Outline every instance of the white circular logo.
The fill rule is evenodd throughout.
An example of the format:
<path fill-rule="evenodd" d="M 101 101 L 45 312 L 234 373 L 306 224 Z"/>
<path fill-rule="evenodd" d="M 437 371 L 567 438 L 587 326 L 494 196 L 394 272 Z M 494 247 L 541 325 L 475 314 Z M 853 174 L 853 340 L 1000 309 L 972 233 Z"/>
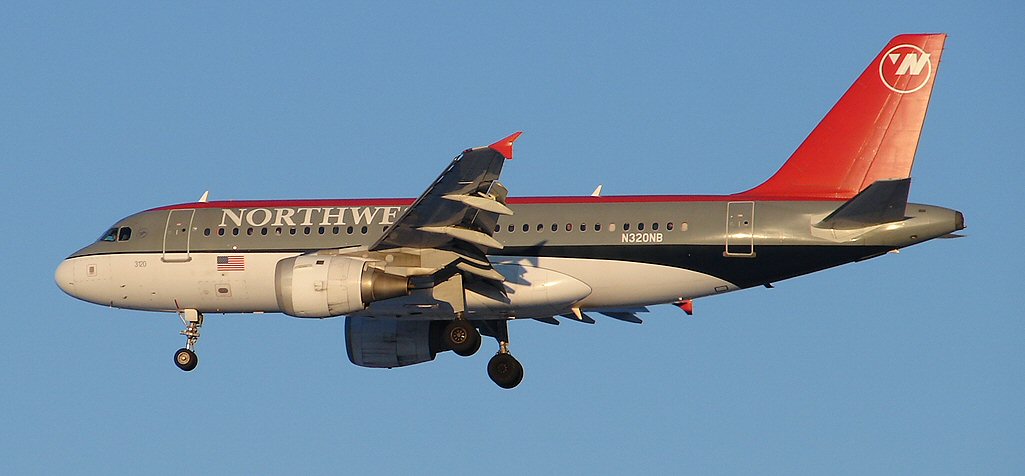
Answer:
<path fill-rule="evenodd" d="M 879 63 L 879 75 L 883 83 L 892 91 L 903 94 L 915 92 L 925 86 L 931 78 L 933 69 L 931 61 L 931 54 L 927 53 L 918 46 L 909 44 L 902 44 L 893 47 L 885 52 L 882 56 Z"/>

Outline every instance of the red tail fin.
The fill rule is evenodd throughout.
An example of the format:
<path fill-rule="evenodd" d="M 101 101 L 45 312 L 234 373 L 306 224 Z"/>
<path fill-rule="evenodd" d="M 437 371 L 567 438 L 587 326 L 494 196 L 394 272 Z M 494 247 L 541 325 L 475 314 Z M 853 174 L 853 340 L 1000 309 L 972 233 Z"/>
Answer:
<path fill-rule="evenodd" d="M 909 178 L 945 40 L 946 34 L 907 34 L 893 38 L 776 174 L 764 183 L 746 193 L 755 196 L 818 199 L 849 199 L 877 180 Z"/>

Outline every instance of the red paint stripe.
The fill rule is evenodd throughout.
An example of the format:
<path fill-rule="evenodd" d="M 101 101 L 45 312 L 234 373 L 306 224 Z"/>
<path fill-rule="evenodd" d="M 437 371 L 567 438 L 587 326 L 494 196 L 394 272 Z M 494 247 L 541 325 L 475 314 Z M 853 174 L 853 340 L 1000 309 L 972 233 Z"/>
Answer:
<path fill-rule="evenodd" d="M 761 201 L 837 201 L 841 202 L 846 200 L 831 197 L 811 196 L 806 197 L 794 196 L 773 196 L 749 194 L 745 193 L 732 195 L 632 195 L 595 197 L 587 196 L 512 197 L 507 200 L 510 205 L 627 203 L 665 203 L 698 202 Z M 242 200 L 184 203 L 153 208 L 147 211 L 186 209 L 231 208 L 275 208 L 330 207 L 393 206 L 410 206 L 415 199 L 403 198 L 384 198 L 382 199 L 317 199 L 295 200 Z"/>

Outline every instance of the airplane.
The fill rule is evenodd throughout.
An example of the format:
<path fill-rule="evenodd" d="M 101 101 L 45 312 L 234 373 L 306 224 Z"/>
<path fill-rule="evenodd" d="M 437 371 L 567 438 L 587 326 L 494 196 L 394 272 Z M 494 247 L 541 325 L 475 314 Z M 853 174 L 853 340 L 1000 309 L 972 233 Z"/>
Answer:
<path fill-rule="evenodd" d="M 417 199 L 355 199 L 210 201 L 205 193 L 200 201 L 148 209 L 118 221 L 95 242 L 70 255 L 56 268 L 55 281 L 65 293 L 88 302 L 118 308 L 176 313 L 184 325 L 185 346 L 175 353 L 174 363 L 185 372 L 197 368 L 195 348 L 206 315 L 218 313 L 281 313 L 298 318 L 345 317 L 345 339 L 349 361 L 362 367 L 393 368 L 431 361 L 442 351 L 470 357 L 480 349 L 483 334 L 498 341 L 498 350 L 486 365 L 489 376 L 500 388 L 515 388 L 524 376 L 523 366 L 511 355 L 508 322 L 521 319 L 559 325 L 560 319 L 594 323 L 594 314 L 638 324 L 650 305 L 673 304 L 691 314 L 694 299 L 755 287 L 878 256 L 936 238 L 953 237 L 966 226 L 962 212 L 908 201 L 913 162 L 945 41 L 946 34 L 907 34 L 893 37 L 787 161 L 765 182 L 744 192 L 727 195 L 602 195 L 600 187 L 588 196 L 512 197 L 498 179 L 520 131 L 488 146 L 464 150 Z"/>

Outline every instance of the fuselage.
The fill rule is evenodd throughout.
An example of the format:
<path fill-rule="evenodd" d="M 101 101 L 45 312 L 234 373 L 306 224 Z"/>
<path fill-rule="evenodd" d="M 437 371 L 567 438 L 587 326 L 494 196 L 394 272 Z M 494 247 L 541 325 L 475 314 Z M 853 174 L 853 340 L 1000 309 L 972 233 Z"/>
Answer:
<path fill-rule="evenodd" d="M 717 294 L 760 285 L 875 256 L 963 229 L 963 217 L 956 211 L 928 205 L 908 204 L 903 221 L 851 230 L 823 229 L 815 225 L 841 205 L 843 200 L 774 200 L 740 194 L 728 196 L 638 196 L 509 198 L 514 215 L 501 217 L 491 234 L 505 247 L 489 254 L 489 259 L 512 284 L 518 279 L 525 288 L 509 303 L 493 303 L 486 294 L 467 289 L 467 310 L 480 316 L 539 317 L 568 311 L 568 304 L 581 309 L 627 309 Z M 413 201 L 409 199 L 365 200 L 233 201 L 191 203 L 155 208 L 121 219 L 99 240 L 71 255 L 59 266 L 55 278 L 62 289 L 80 299 L 113 307 L 157 311 L 196 309 L 202 312 L 281 312 L 275 289 L 275 267 L 280 260 L 317 250 L 356 249 L 373 244 Z M 381 301 L 365 311 L 370 314 L 388 312 L 390 301 Z"/>

